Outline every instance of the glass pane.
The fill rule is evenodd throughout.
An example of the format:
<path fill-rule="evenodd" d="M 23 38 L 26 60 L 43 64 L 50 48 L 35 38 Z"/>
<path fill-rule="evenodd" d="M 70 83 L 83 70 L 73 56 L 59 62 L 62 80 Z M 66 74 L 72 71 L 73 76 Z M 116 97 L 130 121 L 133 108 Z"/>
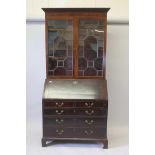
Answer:
<path fill-rule="evenodd" d="M 103 76 L 103 65 L 104 57 L 103 59 L 104 45 L 104 26 L 103 19 L 101 20 L 93 19 L 85 19 L 79 21 L 79 51 L 78 56 L 79 54 L 78 63 L 78 70 L 79 76 Z"/>
<path fill-rule="evenodd" d="M 72 20 L 51 20 L 49 21 L 48 22 L 48 57 L 49 61 L 48 70 L 48 74 L 54 76 L 73 76 L 73 35 L 73 24 Z"/>

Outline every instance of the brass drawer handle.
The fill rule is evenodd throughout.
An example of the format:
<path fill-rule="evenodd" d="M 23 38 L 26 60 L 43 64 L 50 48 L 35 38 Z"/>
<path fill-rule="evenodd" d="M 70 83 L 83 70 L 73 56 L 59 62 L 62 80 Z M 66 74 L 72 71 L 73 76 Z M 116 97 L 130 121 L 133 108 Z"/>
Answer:
<path fill-rule="evenodd" d="M 56 109 L 56 113 L 60 115 L 65 111 L 63 110 L 59 110 L 61 111 L 57 110 Z"/>
<path fill-rule="evenodd" d="M 93 134 L 93 130 L 88 130 L 90 131 L 85 130 L 84 133 L 88 135 L 89 135 Z"/>
<path fill-rule="evenodd" d="M 65 121 L 62 119 L 56 119 L 56 122 L 59 124 L 63 123 Z"/>
<path fill-rule="evenodd" d="M 61 107 L 65 104 L 63 102 L 61 103 L 56 102 L 56 106 L 59 107 Z"/>
<path fill-rule="evenodd" d="M 91 103 L 87 103 L 86 101 L 85 106 L 90 107 L 91 107 L 95 104 L 93 102 Z"/>
<path fill-rule="evenodd" d="M 94 112 L 94 110 L 88 111 L 90 110 L 86 110 L 85 113 L 89 115 L 92 115 Z"/>
<path fill-rule="evenodd" d="M 58 135 L 62 135 L 64 132 L 64 130 L 62 128 L 61 130 L 57 129 L 56 132 Z"/>
<path fill-rule="evenodd" d="M 85 123 L 89 125 L 93 124 L 95 122 L 92 120 L 88 121 L 90 120 L 85 120 Z"/>

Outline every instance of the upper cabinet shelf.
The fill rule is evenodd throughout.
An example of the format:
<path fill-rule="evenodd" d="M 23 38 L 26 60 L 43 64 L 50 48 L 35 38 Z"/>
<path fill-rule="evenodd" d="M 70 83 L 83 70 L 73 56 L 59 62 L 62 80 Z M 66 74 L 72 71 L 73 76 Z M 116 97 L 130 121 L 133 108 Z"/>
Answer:
<path fill-rule="evenodd" d="M 58 8 L 44 8 L 45 13 L 46 27 L 46 70 L 47 78 L 101 78 L 105 79 L 106 57 L 106 45 L 107 23 L 107 13 L 110 8 L 98 8 L 100 9 L 92 8 L 75 8 L 77 9 L 69 8 L 62 9 Z"/>

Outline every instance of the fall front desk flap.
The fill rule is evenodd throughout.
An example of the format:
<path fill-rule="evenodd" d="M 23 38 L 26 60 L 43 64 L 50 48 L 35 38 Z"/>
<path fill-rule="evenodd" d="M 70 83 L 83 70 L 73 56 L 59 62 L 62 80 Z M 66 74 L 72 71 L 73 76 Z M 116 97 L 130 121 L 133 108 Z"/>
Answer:
<path fill-rule="evenodd" d="M 66 80 L 60 79 L 62 80 L 54 79 L 46 79 L 44 87 L 43 99 L 92 99 L 107 100 L 107 84 L 106 80 L 98 79 L 64 79 Z"/>

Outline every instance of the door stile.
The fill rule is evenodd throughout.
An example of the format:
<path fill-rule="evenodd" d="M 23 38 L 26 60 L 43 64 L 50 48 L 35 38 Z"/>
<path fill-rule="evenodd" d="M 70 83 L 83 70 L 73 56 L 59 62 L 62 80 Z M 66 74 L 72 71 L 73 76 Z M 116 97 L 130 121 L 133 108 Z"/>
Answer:
<path fill-rule="evenodd" d="M 74 62 L 74 78 L 77 79 L 78 77 L 78 27 L 79 23 L 78 18 L 76 15 L 73 20 L 74 24 L 72 25 L 74 25 L 73 29 L 74 27 L 73 39 L 74 37 L 73 41 L 74 39 L 73 43 L 74 51 L 73 50 L 74 56 L 73 54 Z"/>

